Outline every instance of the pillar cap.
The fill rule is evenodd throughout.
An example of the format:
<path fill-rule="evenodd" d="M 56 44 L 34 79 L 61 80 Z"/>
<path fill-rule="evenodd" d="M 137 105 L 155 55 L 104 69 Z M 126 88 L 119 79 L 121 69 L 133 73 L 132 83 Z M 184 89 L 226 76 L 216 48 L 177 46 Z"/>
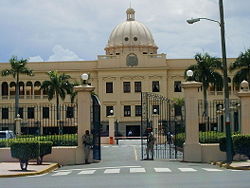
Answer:
<path fill-rule="evenodd" d="M 94 91 L 95 87 L 94 86 L 86 85 L 80 85 L 78 86 L 74 86 L 74 91 L 79 92 L 90 92 Z"/>
<path fill-rule="evenodd" d="M 240 87 L 240 91 L 249 91 L 249 83 L 245 80 L 243 80 L 240 85 L 241 89 Z"/>
<path fill-rule="evenodd" d="M 182 88 L 185 88 L 183 89 L 188 88 L 198 88 L 202 86 L 202 83 L 200 82 L 193 81 L 187 81 L 189 82 L 184 82 L 181 84 Z"/>

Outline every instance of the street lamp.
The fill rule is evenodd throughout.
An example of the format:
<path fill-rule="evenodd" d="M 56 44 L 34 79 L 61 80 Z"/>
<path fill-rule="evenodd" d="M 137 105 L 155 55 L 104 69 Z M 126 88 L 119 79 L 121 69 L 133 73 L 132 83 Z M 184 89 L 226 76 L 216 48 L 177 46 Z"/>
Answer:
<path fill-rule="evenodd" d="M 232 151 L 231 134 L 230 121 L 229 102 L 229 89 L 228 84 L 227 65 L 226 53 L 225 38 L 224 18 L 223 4 L 223 0 L 219 0 L 220 21 L 221 22 L 212 19 L 206 18 L 199 18 L 191 19 L 187 20 L 187 23 L 192 24 L 198 22 L 203 19 L 206 20 L 218 23 L 220 27 L 221 33 L 221 43 L 222 53 L 223 73 L 223 77 L 224 91 L 224 95 L 225 113 L 225 122 L 226 132 L 227 158 L 227 162 L 231 162 L 232 160 Z"/>

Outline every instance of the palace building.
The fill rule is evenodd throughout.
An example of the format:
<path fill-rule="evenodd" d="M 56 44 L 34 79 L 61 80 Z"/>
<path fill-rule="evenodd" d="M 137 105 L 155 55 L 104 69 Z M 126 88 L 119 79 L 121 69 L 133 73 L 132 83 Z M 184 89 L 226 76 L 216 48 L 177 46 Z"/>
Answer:
<path fill-rule="evenodd" d="M 95 87 L 95 91 L 101 102 L 101 118 L 103 130 L 107 130 L 108 120 L 107 116 L 110 115 L 110 110 L 113 110 L 116 119 L 118 123 L 119 132 L 123 135 L 127 135 L 132 129 L 134 136 L 139 136 L 140 132 L 141 112 L 141 92 L 152 92 L 166 97 L 170 99 L 177 98 L 183 98 L 183 91 L 180 83 L 184 81 L 184 71 L 188 66 L 196 63 L 194 59 L 168 59 L 166 54 L 157 54 L 158 47 L 154 40 L 153 35 L 147 27 L 142 23 L 136 20 L 134 9 L 128 8 L 126 12 L 126 20 L 115 27 L 111 33 L 105 48 L 105 55 L 98 55 L 97 60 L 91 61 L 71 61 L 49 62 L 30 62 L 26 65 L 34 72 L 35 76 L 31 77 L 20 74 L 20 108 L 24 108 L 21 117 L 23 122 L 30 121 L 38 116 L 42 119 L 50 119 L 49 110 L 49 103 L 55 104 L 55 99 L 49 102 L 46 93 L 40 90 L 41 83 L 48 79 L 47 71 L 56 70 L 61 73 L 69 74 L 73 80 L 80 81 L 80 75 L 84 73 L 90 73 L 89 83 Z M 14 105 L 15 91 L 15 80 L 11 76 L 7 77 L 0 77 L 0 99 L 1 110 L 0 117 L 0 129 L 7 129 L 7 124 L 3 123 L 12 117 L 9 108 Z M 209 99 L 223 99 L 223 91 L 211 87 L 208 92 Z M 72 109 L 69 105 L 62 116 L 68 121 L 73 118 L 75 114 L 71 113 Z M 9 68 L 9 62 L 1 63 L 1 70 Z M 236 98 L 234 88 L 230 86 L 230 93 L 232 98 Z M 68 96 L 62 103 L 70 105 L 70 99 Z M 39 110 L 33 110 L 34 106 L 40 106 Z M 228 62 L 233 62 L 234 59 L 228 59 Z M 70 133 L 70 127 L 65 126 Z M 200 99 L 202 99 L 202 92 L 200 92 Z"/>

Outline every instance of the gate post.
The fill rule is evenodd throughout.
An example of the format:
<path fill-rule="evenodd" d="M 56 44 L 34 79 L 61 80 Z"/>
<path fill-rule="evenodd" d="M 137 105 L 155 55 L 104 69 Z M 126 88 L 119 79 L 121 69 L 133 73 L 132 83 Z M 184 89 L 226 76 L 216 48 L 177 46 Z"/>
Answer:
<path fill-rule="evenodd" d="M 157 114 L 153 114 L 152 117 L 153 124 L 152 129 L 153 127 L 153 132 L 157 137 L 159 134 L 159 125 L 158 120 L 159 122 L 158 118 L 159 120 L 159 115 Z"/>
<path fill-rule="evenodd" d="M 201 162 L 202 160 L 201 146 L 199 142 L 199 132 L 198 111 L 198 89 L 202 84 L 199 82 L 195 82 L 191 81 L 193 82 L 186 82 L 182 83 L 182 88 L 184 88 L 185 109 L 186 115 L 185 121 L 186 128 L 185 126 L 186 132 L 186 136 L 184 146 L 184 161 L 193 162 Z"/>
<path fill-rule="evenodd" d="M 114 139 L 115 133 L 114 135 L 115 129 L 115 116 L 114 115 L 110 115 L 108 116 L 109 122 L 109 144 L 114 144 Z"/>
<path fill-rule="evenodd" d="M 22 134 L 21 131 L 21 123 L 22 119 L 21 119 L 19 114 L 17 114 L 17 118 L 15 118 L 15 127 L 16 125 L 15 130 L 16 130 L 15 134 L 19 136 Z"/>
<path fill-rule="evenodd" d="M 239 93 L 238 91 L 238 97 L 240 98 L 241 104 L 241 130 L 241 134 L 250 134 L 250 118 L 249 114 L 250 110 L 250 98 L 249 83 L 245 80 L 241 82 L 241 88 Z"/>
<path fill-rule="evenodd" d="M 92 131 L 91 130 L 91 92 L 94 91 L 95 87 L 93 86 L 91 86 L 85 83 L 85 84 L 73 87 L 75 88 L 73 89 L 77 92 L 78 110 L 78 120 L 77 118 L 78 126 L 78 135 L 77 140 L 78 138 L 78 144 L 76 154 L 76 163 L 79 164 L 80 164 L 84 163 L 84 150 L 82 142 L 82 136 L 84 135 L 86 130 Z M 92 161 L 92 159 L 89 160 Z"/>

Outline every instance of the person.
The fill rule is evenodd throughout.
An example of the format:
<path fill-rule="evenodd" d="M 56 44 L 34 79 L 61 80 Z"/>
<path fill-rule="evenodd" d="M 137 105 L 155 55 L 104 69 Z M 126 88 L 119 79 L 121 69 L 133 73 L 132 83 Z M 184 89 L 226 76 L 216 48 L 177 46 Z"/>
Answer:
<path fill-rule="evenodd" d="M 152 130 L 148 133 L 147 146 L 146 150 L 147 158 L 148 160 L 150 155 L 151 155 L 151 160 L 153 160 L 154 152 L 154 144 L 156 139 L 155 138 L 153 134 Z"/>
<path fill-rule="evenodd" d="M 85 164 L 89 164 L 89 160 L 90 150 L 92 149 L 93 145 L 93 139 L 89 132 L 89 130 L 86 130 L 85 133 L 82 138 L 84 150 L 85 156 Z"/>
<path fill-rule="evenodd" d="M 132 136 L 132 131 L 130 130 L 129 129 L 128 136 Z"/>

